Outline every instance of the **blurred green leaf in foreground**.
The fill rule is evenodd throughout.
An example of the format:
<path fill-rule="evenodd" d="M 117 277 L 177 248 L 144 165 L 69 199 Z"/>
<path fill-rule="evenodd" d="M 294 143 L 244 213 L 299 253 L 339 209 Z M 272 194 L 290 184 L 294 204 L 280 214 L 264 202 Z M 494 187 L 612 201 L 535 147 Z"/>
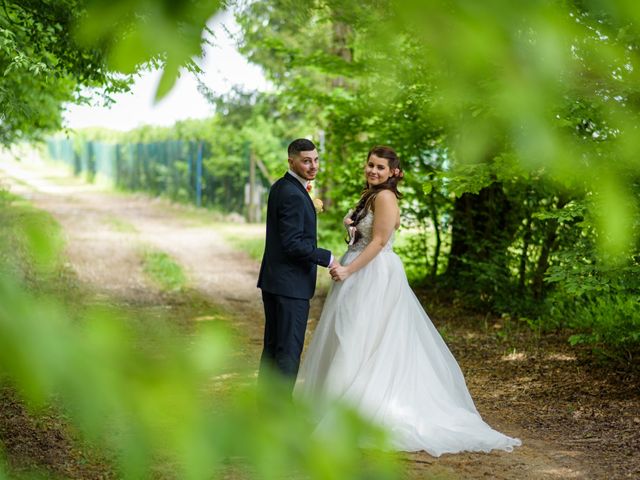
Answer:
<path fill-rule="evenodd" d="M 47 215 L 2 191 L 0 217 L 3 227 L 0 240 L 0 383 L 12 386 L 35 411 L 53 402 L 91 445 L 103 451 L 123 478 L 146 478 L 161 465 L 177 478 L 202 479 L 215 477 L 215 472 L 233 465 L 258 478 L 279 479 L 297 472 L 309 478 L 326 479 L 359 478 L 395 478 L 395 466 L 389 457 L 374 452 L 385 448 L 385 436 L 347 410 L 336 409 L 339 420 L 334 431 L 313 433 L 308 407 L 287 400 L 277 379 L 257 392 L 253 370 L 234 361 L 232 336 L 226 328 L 206 322 L 188 335 L 160 322 L 144 326 L 120 308 L 84 304 L 71 292 L 65 301 L 54 297 L 57 268 L 62 268 L 61 245 L 58 225 Z M 357 446 L 366 444 L 372 453 L 364 454 Z"/>
<path fill-rule="evenodd" d="M 162 68 L 163 73 L 156 91 L 156 99 L 161 99 L 171 90 L 178 76 L 181 66 L 196 71 L 200 71 L 192 59 L 202 56 L 203 31 L 207 30 L 206 22 L 224 6 L 222 0 L 161 0 L 157 1 L 139 0 L 88 0 L 86 4 L 87 14 L 83 20 L 77 24 L 76 35 L 80 42 L 92 46 L 109 44 L 108 64 L 111 69 L 127 73 L 134 73 L 143 65 L 151 61 Z"/>

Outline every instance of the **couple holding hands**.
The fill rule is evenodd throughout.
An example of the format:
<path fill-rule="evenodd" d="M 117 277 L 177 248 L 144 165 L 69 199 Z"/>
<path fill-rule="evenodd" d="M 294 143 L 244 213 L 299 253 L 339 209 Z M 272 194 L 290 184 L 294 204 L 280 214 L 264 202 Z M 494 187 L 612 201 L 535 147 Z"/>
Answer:
<path fill-rule="evenodd" d="M 311 401 L 319 424 L 328 419 L 332 402 L 339 401 L 350 405 L 371 421 L 390 431 L 393 449 L 404 451 L 425 451 L 434 456 L 465 451 L 511 450 L 522 442 L 494 430 L 482 420 L 474 405 L 459 366 L 409 286 L 401 260 L 393 251 L 394 234 L 400 224 L 398 184 L 403 176 L 399 159 L 391 147 L 377 145 L 368 153 L 364 167 L 365 186 L 359 201 L 344 219 L 350 239 L 347 251 L 339 261 L 331 252 L 317 246 L 316 211 L 307 186 L 317 175 L 320 160 L 315 145 L 307 139 L 297 139 L 288 146 L 289 171 L 270 188 L 267 211 L 265 249 L 258 281 L 262 293 L 265 315 L 264 347 L 260 367 L 260 379 L 270 370 L 278 372 L 290 380 L 294 397 Z M 334 282 L 327 296 L 319 322 L 300 368 L 299 364 L 305 336 L 310 300 L 315 292 L 317 265 L 328 268 Z"/>

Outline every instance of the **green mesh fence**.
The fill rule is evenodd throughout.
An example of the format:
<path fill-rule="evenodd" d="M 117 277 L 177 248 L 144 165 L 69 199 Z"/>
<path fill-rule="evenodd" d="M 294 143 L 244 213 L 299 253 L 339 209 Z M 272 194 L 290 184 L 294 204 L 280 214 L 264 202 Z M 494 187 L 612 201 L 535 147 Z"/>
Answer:
<path fill-rule="evenodd" d="M 92 141 L 77 141 L 61 138 L 47 139 L 48 152 L 52 160 L 67 164 L 75 174 L 93 182 L 98 177 L 112 182 L 115 187 L 128 191 L 140 191 L 159 196 L 165 196 L 178 201 L 217 208 L 225 212 L 245 212 L 245 184 L 248 180 L 248 159 L 244 152 L 226 156 L 214 157 L 210 143 L 205 142 L 187 141 L 181 140 L 147 143 L 120 144 Z"/>

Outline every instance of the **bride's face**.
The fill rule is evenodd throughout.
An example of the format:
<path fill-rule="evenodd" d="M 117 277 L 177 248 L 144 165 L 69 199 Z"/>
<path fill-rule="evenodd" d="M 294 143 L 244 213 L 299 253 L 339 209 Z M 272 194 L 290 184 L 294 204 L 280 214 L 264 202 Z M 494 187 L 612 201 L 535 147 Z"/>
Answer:
<path fill-rule="evenodd" d="M 387 159 L 378 157 L 373 153 L 368 159 L 365 168 L 365 177 L 369 186 L 376 186 L 382 184 L 387 181 L 391 174 Z"/>

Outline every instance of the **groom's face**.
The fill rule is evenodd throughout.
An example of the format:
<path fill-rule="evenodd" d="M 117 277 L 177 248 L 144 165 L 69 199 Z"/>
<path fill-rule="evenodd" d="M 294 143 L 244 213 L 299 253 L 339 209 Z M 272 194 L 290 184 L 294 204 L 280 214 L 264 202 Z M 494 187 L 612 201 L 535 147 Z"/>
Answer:
<path fill-rule="evenodd" d="M 301 177 L 307 180 L 314 180 L 318 171 L 319 165 L 319 159 L 317 150 L 314 150 L 308 151 L 303 151 L 296 154 L 289 158 L 289 165 L 292 171 Z"/>

